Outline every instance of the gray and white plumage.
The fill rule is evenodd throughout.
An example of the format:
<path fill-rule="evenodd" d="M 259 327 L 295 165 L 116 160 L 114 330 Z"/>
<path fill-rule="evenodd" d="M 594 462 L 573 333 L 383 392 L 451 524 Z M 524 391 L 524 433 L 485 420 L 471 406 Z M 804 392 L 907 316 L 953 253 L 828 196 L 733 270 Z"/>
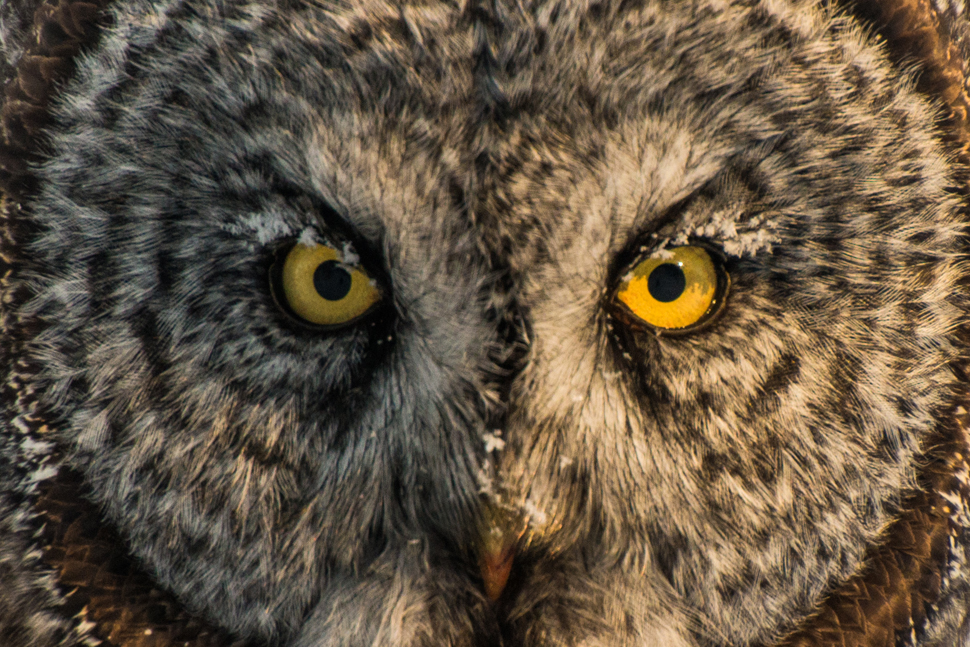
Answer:
<path fill-rule="evenodd" d="M 70 645 L 105 639 L 89 616 L 64 613 L 66 592 L 44 557 L 33 504 L 58 469 L 74 471 L 144 573 L 192 614 L 244 641 L 284 645 L 769 646 L 809 623 L 830 594 L 864 571 L 924 479 L 937 433 L 965 434 L 951 422 L 967 388 L 959 368 L 967 356 L 966 167 L 941 123 L 945 99 L 917 89 L 919 59 L 896 59 L 873 26 L 829 3 L 769 1 L 449 3 L 127 0 L 108 5 L 106 26 L 50 101 L 51 119 L 30 166 L 33 190 L 3 203 L 14 232 L 3 289 L 9 401 L 0 424 L 0 632 L 16 645 Z M 732 284 L 725 310 L 709 327 L 687 336 L 656 335 L 619 316 L 612 297 L 621 278 L 638 259 L 698 239 L 724 252 Z M 325 242 L 359 260 L 386 295 L 378 310 L 358 324 L 325 331 L 297 325 L 277 305 L 268 276 L 279 246 L 294 239 Z M 964 645 L 969 592 L 962 490 L 953 486 L 949 515 L 955 535 L 938 562 L 939 594 L 912 615 L 919 623 L 890 633 L 895 645 Z M 480 572 L 481 548 L 490 536 L 515 548 L 510 580 L 498 601 L 488 600 Z M 25 3 L 5 3 L 0 12 L 7 72 L 27 48 Z M 958 51 L 967 18 L 955 3 L 937 8 Z"/>

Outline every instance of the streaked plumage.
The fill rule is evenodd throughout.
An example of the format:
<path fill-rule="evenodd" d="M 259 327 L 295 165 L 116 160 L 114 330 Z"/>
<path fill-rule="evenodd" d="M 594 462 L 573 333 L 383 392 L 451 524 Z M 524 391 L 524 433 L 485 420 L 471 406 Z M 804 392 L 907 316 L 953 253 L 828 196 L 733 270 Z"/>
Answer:
<path fill-rule="evenodd" d="M 968 469 L 966 188 L 968 176 L 967 18 L 962 2 L 576 1 L 429 3 L 198 0 L 16 1 L 0 2 L 0 72 L 7 81 L 2 111 L 0 343 L 0 643 L 14 645 L 272 645 L 781 647 L 968 645 Z M 666 259 L 687 245 L 708 251 L 715 306 L 686 333 L 646 324 L 620 297 L 647 258 Z M 311 325 L 293 304 L 287 260 L 299 246 L 326 249 L 327 271 L 307 279 L 326 306 L 356 284 L 362 305 Z"/>

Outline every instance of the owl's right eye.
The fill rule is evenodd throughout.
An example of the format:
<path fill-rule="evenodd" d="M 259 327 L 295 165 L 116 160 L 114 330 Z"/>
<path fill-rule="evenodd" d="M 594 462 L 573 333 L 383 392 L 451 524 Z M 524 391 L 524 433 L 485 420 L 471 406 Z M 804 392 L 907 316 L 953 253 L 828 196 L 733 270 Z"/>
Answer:
<path fill-rule="evenodd" d="M 665 255 L 643 259 L 636 264 L 622 281 L 615 295 L 615 299 L 632 319 L 651 328 L 658 334 L 682 334 L 697 331 L 712 321 L 723 308 L 731 280 L 717 258 L 703 246 L 691 245 L 665 250 Z"/>
<path fill-rule="evenodd" d="M 271 284 L 275 300 L 287 311 L 306 323 L 319 326 L 340 326 L 353 323 L 371 311 L 381 301 L 383 294 L 377 282 L 358 264 L 350 262 L 340 250 L 325 244 L 311 244 L 297 243 L 285 253 L 285 258 L 278 259 L 271 271 Z"/>

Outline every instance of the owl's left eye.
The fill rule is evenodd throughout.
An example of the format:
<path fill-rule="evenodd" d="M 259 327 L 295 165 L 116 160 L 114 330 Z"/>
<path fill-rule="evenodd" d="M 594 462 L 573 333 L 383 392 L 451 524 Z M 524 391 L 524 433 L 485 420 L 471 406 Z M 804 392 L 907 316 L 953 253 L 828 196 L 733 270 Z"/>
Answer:
<path fill-rule="evenodd" d="M 664 257 L 652 257 L 639 261 L 624 278 L 617 290 L 615 298 L 626 313 L 633 316 L 638 323 L 646 324 L 657 332 L 667 334 L 681 334 L 695 331 L 711 322 L 722 309 L 726 298 L 730 280 L 719 259 L 704 247 L 692 245 L 665 250 Z"/>
<path fill-rule="evenodd" d="M 382 293 L 377 283 L 359 265 L 349 263 L 340 250 L 325 244 L 308 244 L 297 243 L 273 266 L 271 284 L 275 299 L 286 310 L 304 323 L 320 326 L 339 326 L 352 323 L 372 310 L 382 298 Z"/>

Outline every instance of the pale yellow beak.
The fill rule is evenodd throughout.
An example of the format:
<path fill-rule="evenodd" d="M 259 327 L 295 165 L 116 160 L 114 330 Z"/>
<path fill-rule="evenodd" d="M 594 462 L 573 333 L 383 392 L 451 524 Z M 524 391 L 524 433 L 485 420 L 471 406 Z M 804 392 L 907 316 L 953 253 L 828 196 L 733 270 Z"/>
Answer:
<path fill-rule="evenodd" d="M 510 543 L 495 550 L 487 550 L 482 553 L 479 564 L 484 584 L 485 593 L 493 602 L 498 600 L 507 583 L 514 559 L 515 547 L 514 543 Z"/>
<path fill-rule="evenodd" d="M 525 529 L 521 520 L 514 514 L 493 507 L 486 510 L 482 539 L 479 548 L 479 566 L 483 581 L 486 595 L 493 601 L 497 601 L 505 588 L 511 572 L 517 547 Z"/>

